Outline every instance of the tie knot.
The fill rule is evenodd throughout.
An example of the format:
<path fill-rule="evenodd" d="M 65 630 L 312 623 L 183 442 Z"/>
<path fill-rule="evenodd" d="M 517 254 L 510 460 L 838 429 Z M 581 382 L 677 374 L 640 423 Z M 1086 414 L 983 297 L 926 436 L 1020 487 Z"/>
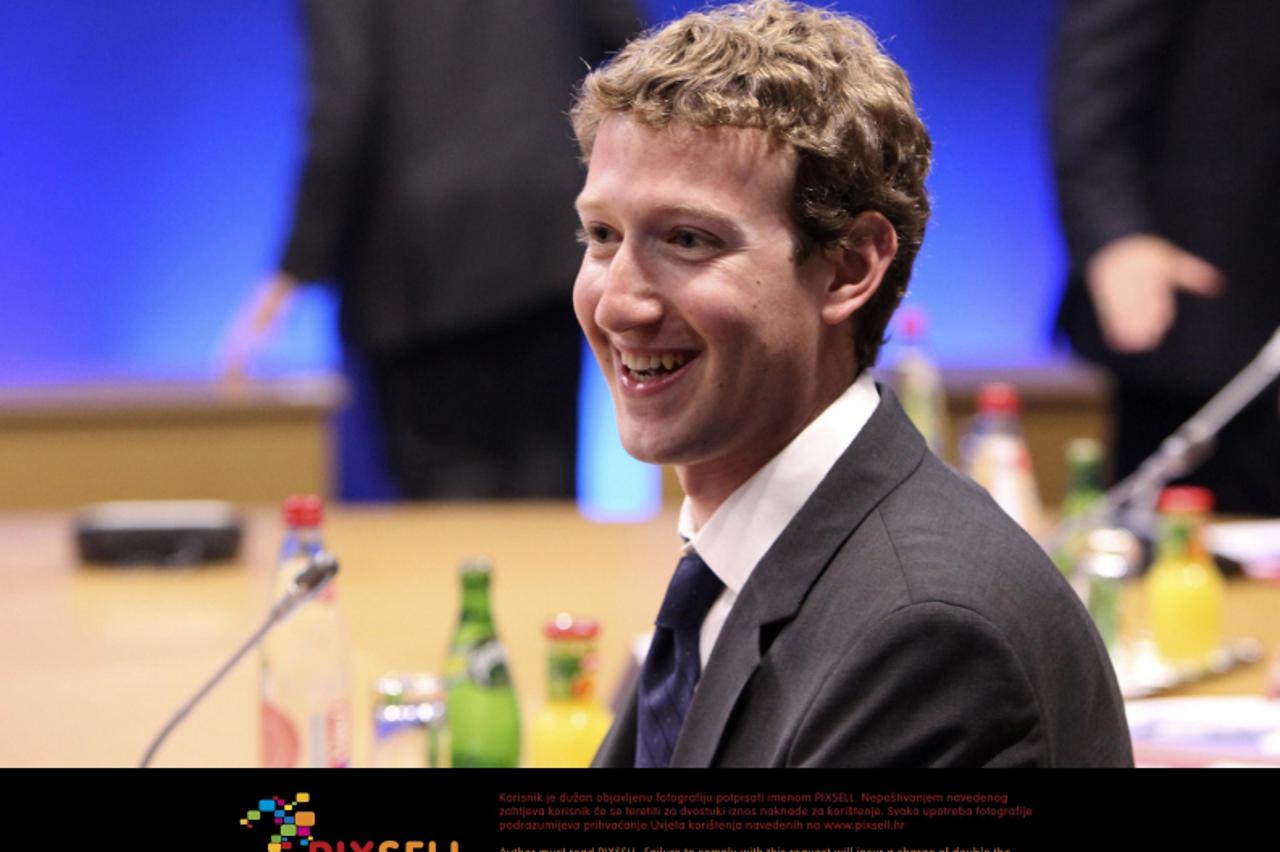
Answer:
<path fill-rule="evenodd" d="M 670 583 L 656 621 L 657 626 L 677 631 L 697 630 L 712 605 L 722 592 L 724 585 L 696 552 L 692 551 L 683 556 Z"/>

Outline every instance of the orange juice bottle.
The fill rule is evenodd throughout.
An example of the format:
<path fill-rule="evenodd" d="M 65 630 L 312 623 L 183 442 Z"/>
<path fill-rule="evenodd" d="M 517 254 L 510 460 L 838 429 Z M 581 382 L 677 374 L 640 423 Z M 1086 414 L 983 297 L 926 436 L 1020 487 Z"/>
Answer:
<path fill-rule="evenodd" d="M 1224 581 L 1201 542 L 1201 532 L 1214 500 L 1208 489 L 1196 487 L 1169 487 L 1162 492 L 1158 505 L 1161 517 L 1157 557 L 1144 582 L 1148 613 L 1158 651 L 1163 658 L 1175 664 L 1206 664 L 1222 642 Z"/>
<path fill-rule="evenodd" d="M 535 720 L 532 743 L 533 766 L 578 768 L 588 766 L 611 724 L 611 715 L 596 698 L 594 686 L 597 661 L 595 647 L 598 625 L 594 620 L 576 619 L 563 613 L 546 624 L 545 633 L 549 640 L 548 699 Z"/>

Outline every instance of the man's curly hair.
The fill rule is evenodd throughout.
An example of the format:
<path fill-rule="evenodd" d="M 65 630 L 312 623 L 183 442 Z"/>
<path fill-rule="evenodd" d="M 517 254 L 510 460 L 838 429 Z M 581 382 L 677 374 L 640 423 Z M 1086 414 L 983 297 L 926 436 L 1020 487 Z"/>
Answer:
<path fill-rule="evenodd" d="M 727 126 L 765 129 L 795 148 L 798 156 L 792 211 L 803 240 L 797 257 L 844 240 L 855 217 L 868 209 L 883 213 L 898 234 L 899 249 L 877 294 L 858 314 L 855 323 L 855 351 L 860 370 L 875 364 L 889 319 L 905 294 L 912 265 L 922 241 L 930 205 L 923 183 L 930 167 L 931 141 L 915 109 L 907 74 L 885 54 L 867 26 L 850 16 L 776 0 L 758 0 L 689 14 L 630 42 L 613 60 L 583 80 L 570 116 L 584 157 L 588 159 L 600 125 L 609 114 L 620 113 L 655 129 L 677 121 L 700 127 Z"/>

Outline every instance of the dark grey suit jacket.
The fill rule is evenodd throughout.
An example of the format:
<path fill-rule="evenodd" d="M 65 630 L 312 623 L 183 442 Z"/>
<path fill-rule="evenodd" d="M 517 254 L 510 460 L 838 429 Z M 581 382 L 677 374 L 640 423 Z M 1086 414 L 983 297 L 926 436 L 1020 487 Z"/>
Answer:
<path fill-rule="evenodd" d="M 1040 548 L 976 486 L 957 475 L 930 453 L 889 390 L 881 389 L 881 403 L 866 426 L 752 573 L 716 642 L 674 752 L 672 766 L 1131 766 L 1132 752 L 1121 699 L 1105 649 L 1077 597 Z M 633 695 L 597 754 L 595 766 L 633 766 L 636 721 Z"/>
<path fill-rule="evenodd" d="M 340 318 L 344 339 L 377 356 L 390 354 L 568 300 L 582 253 L 573 236 L 578 223 L 572 203 L 583 182 L 577 147 L 566 115 L 575 85 L 591 64 L 620 47 L 640 24 L 632 0 L 303 0 L 309 51 L 307 148 L 282 268 L 304 281 L 337 281 L 342 299 Z"/>
<path fill-rule="evenodd" d="M 1079 353 L 1110 368 L 1127 386 L 1194 405 L 1206 400 L 1253 358 L 1280 322 L 1280 285 L 1276 277 L 1280 220 L 1280 4 L 1272 0 L 1066 0 L 1054 60 L 1051 106 L 1053 155 L 1072 271 L 1057 321 Z M 1105 346 L 1081 270 L 1096 250 L 1118 237 L 1141 232 L 1158 234 L 1214 264 L 1226 274 L 1227 286 L 1220 296 L 1210 300 L 1179 293 L 1176 319 L 1166 338 L 1151 352 L 1119 354 Z"/>

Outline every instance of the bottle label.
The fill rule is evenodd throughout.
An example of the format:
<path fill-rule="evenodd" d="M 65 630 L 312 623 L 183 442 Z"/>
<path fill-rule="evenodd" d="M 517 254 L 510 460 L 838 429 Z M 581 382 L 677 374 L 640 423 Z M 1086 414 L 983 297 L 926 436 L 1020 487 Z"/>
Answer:
<path fill-rule="evenodd" d="M 548 696 L 554 700 L 582 699 L 591 696 L 594 692 L 594 675 L 597 668 L 597 661 L 595 651 L 568 640 L 559 640 L 552 646 L 549 656 L 548 683 Z"/>
<path fill-rule="evenodd" d="M 262 726 L 263 766 L 267 768 L 292 768 L 297 766 L 300 747 L 298 732 L 289 718 L 277 708 L 267 702 L 262 703 Z"/>
<path fill-rule="evenodd" d="M 351 735 L 350 718 L 346 699 L 335 699 L 329 704 L 325 716 L 324 725 L 325 735 L 324 739 L 325 751 L 323 765 L 333 768 L 344 768 L 350 764 L 350 745 Z"/>
<path fill-rule="evenodd" d="M 482 641 L 466 651 L 466 664 L 468 679 L 481 687 L 502 687 L 511 684 L 504 649 L 496 637 Z"/>

